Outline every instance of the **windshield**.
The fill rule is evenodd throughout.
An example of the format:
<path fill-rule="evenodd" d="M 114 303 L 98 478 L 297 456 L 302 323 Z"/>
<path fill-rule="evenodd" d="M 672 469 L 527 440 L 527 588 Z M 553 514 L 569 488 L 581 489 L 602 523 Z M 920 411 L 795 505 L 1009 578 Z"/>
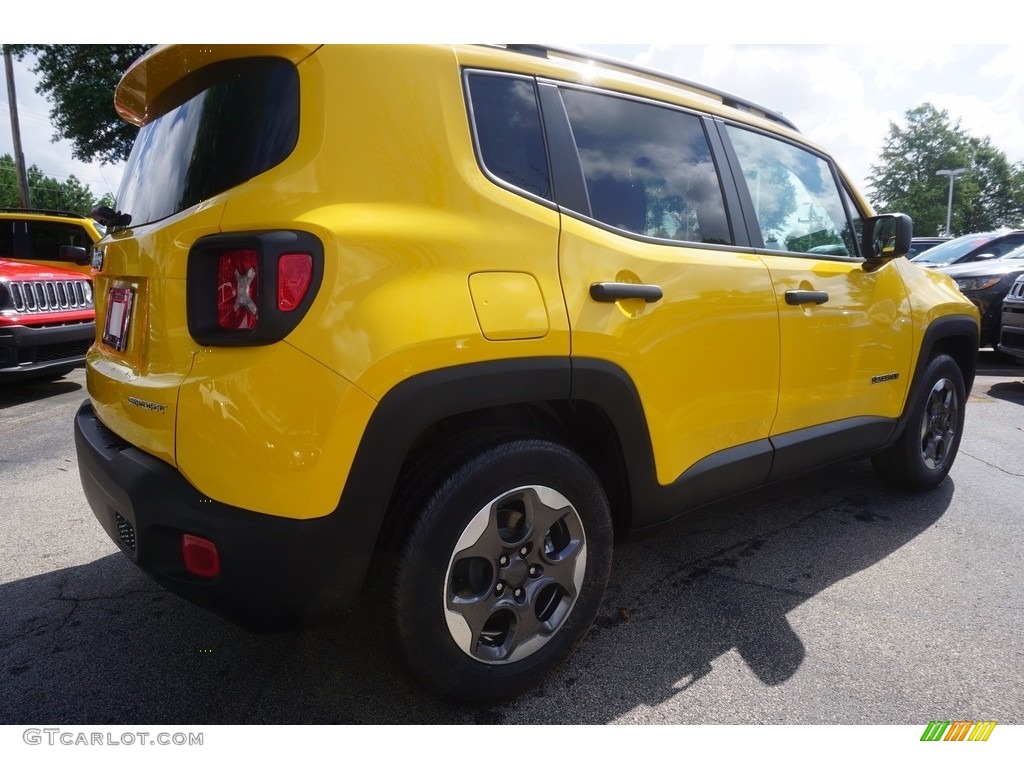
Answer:
<path fill-rule="evenodd" d="M 131 217 L 131 225 L 140 225 L 170 216 L 247 180 L 281 162 L 294 149 L 298 133 L 298 76 L 293 64 L 282 59 L 262 58 L 236 60 L 198 70 L 176 86 L 177 104 L 141 128 L 125 170 L 117 201 L 118 209 Z"/>
<path fill-rule="evenodd" d="M 983 234 L 967 235 L 936 246 L 912 258 L 911 261 L 938 264 L 953 263 L 966 254 L 984 245 L 994 239 L 996 234 Z"/>
<path fill-rule="evenodd" d="M 999 260 L 1024 259 L 1024 246 L 1018 246 L 1018 247 L 1001 256 L 996 258 Z"/>
<path fill-rule="evenodd" d="M 75 246 L 85 248 L 87 252 L 91 252 L 93 239 L 84 227 L 75 223 L 20 219 L 0 219 L 0 257 L 27 260 L 62 261 L 61 246 Z"/>

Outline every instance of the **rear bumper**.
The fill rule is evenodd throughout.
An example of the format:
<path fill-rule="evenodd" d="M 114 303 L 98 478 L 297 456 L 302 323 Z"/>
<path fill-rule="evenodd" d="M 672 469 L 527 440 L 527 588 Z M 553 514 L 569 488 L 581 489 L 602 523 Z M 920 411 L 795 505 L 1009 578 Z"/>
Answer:
<path fill-rule="evenodd" d="M 8 380 L 39 375 L 83 364 L 86 352 L 93 342 L 95 335 L 95 322 L 73 324 L 42 327 L 20 326 L 0 326 L 0 380 Z"/>
<path fill-rule="evenodd" d="M 79 470 L 85 495 L 98 521 L 121 550 L 156 581 L 172 591 L 255 630 L 322 622 L 336 617 L 357 601 L 368 562 L 366 537 L 345 522 L 354 519 L 337 512 L 312 520 L 293 520 L 248 511 L 210 500 L 189 484 L 175 468 L 126 443 L 100 422 L 87 400 L 75 415 L 74 429 Z M 222 564 L 219 576 L 207 579 L 186 572 L 181 555 L 181 536 L 186 533 L 202 537 L 215 543 Z"/>

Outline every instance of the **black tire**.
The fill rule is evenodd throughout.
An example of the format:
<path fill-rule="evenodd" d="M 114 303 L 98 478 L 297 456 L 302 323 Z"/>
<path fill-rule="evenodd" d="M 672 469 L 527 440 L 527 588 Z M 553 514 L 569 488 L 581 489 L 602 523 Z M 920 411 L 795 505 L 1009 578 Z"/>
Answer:
<path fill-rule="evenodd" d="M 412 674 L 431 692 L 450 701 L 484 704 L 507 700 L 532 688 L 570 655 L 596 618 L 609 576 L 613 536 L 608 502 L 598 479 L 585 462 L 563 446 L 540 439 L 516 439 L 477 452 L 452 471 L 424 485 L 425 494 L 407 497 L 415 512 L 393 574 L 390 605 L 395 638 Z"/>
<path fill-rule="evenodd" d="M 909 417 L 902 434 L 893 446 L 872 457 L 874 469 L 883 480 L 895 487 L 911 490 L 926 490 L 936 487 L 947 475 L 957 454 L 964 426 L 964 413 L 966 398 L 962 372 L 953 359 L 943 354 L 935 357 L 929 362 L 917 389 L 911 394 Z"/>

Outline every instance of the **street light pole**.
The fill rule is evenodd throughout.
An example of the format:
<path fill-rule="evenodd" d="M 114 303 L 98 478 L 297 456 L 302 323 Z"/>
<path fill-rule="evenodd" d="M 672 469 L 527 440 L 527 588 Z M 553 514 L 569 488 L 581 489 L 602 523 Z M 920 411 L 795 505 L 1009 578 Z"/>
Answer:
<path fill-rule="evenodd" d="M 944 233 L 946 236 L 950 236 L 951 224 L 951 214 L 954 179 L 959 176 L 967 172 L 968 168 L 959 168 L 951 170 L 945 169 L 936 171 L 936 175 L 949 177 L 949 188 L 947 208 L 947 215 Z"/>

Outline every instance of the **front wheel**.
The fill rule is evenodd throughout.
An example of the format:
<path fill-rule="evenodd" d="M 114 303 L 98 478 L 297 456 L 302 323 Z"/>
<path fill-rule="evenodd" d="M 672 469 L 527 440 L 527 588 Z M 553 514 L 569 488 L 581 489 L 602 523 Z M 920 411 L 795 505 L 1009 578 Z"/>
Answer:
<path fill-rule="evenodd" d="M 427 483 L 416 505 L 418 514 L 409 530 L 393 580 L 392 618 L 401 651 L 417 679 L 443 698 L 470 703 L 490 703 L 510 698 L 533 687 L 570 654 L 596 617 L 611 568 L 612 528 L 607 500 L 596 476 L 584 461 L 564 447 L 542 440 L 527 439 L 508 442 L 478 453 L 452 471 Z"/>
<path fill-rule="evenodd" d="M 881 478 L 897 487 L 913 490 L 926 490 L 937 486 L 947 475 L 957 454 L 963 430 L 966 398 L 962 372 L 953 359 L 947 355 L 938 355 L 930 361 L 917 389 L 912 395 L 909 418 L 902 434 L 894 445 L 873 457 L 873 466 Z"/>

